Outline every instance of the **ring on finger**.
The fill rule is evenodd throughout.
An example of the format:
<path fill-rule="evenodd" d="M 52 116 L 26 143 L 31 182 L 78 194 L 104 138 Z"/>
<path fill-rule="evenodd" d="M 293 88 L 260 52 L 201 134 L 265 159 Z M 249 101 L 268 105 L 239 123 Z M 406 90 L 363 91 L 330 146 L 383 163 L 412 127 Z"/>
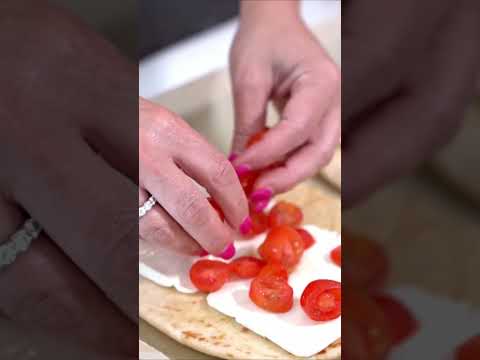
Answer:
<path fill-rule="evenodd" d="M 146 215 L 154 206 L 156 203 L 156 199 L 152 196 L 150 196 L 146 202 L 141 206 L 139 208 L 139 219 Z"/>

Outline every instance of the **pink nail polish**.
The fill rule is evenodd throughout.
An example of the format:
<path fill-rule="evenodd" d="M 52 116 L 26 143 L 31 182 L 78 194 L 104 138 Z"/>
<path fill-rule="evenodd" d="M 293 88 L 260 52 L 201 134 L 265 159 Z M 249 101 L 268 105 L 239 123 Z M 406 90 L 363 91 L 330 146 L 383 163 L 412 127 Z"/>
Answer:
<path fill-rule="evenodd" d="M 236 153 L 231 153 L 228 158 L 229 161 L 232 162 L 238 157 L 238 154 Z"/>
<path fill-rule="evenodd" d="M 230 243 L 226 248 L 221 254 L 220 257 L 226 260 L 228 260 L 234 257 L 236 252 L 236 249 L 233 243 Z"/>
<path fill-rule="evenodd" d="M 257 213 L 259 213 L 263 211 L 268 205 L 270 201 L 268 200 L 266 201 L 261 201 L 254 203 L 254 211 Z"/>
<path fill-rule="evenodd" d="M 273 193 L 274 192 L 270 189 L 266 188 L 256 189 L 252 194 L 251 193 L 250 200 L 255 203 L 268 201 L 267 202 L 271 200 Z"/>
<path fill-rule="evenodd" d="M 251 219 L 250 216 L 247 216 L 247 217 L 240 226 L 240 232 L 242 235 L 246 235 L 247 234 L 251 231 L 253 224 Z"/>
<path fill-rule="evenodd" d="M 251 170 L 250 166 L 243 164 L 235 167 L 235 170 L 239 178 L 240 177 L 241 177 L 248 174 Z"/>

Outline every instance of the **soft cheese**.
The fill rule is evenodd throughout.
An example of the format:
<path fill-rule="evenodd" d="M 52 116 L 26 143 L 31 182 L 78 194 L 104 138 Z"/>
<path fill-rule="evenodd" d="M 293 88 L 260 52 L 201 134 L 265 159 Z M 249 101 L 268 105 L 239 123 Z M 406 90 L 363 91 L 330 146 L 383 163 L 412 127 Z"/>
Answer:
<path fill-rule="evenodd" d="M 330 260 L 329 254 L 332 249 L 341 244 L 340 236 L 336 233 L 324 230 L 312 225 L 308 225 L 303 227 L 312 234 L 316 241 L 315 245 L 306 251 L 301 261 L 295 270 L 290 276 L 289 283 L 294 291 L 294 308 L 286 314 L 272 314 L 259 308 L 250 301 L 248 294 L 251 280 L 239 280 L 228 283 L 220 290 L 207 296 L 209 306 L 228 316 L 233 317 L 239 323 L 258 334 L 267 338 L 295 356 L 307 357 L 316 354 L 341 337 L 341 318 L 326 322 L 316 322 L 309 319 L 303 311 L 299 303 L 302 292 L 311 281 L 319 279 L 327 279 L 341 281 L 341 269 Z M 141 253 L 140 274 L 161 286 L 174 287 L 179 291 L 185 293 L 197 292 L 189 278 L 189 270 L 192 264 L 197 261 L 198 257 L 183 256 L 167 251 L 150 251 L 146 246 L 141 244 Z M 237 252 L 235 258 L 243 256 L 258 256 L 257 249 L 261 243 L 265 240 L 266 234 L 262 234 L 251 240 L 239 240 L 235 242 Z"/>

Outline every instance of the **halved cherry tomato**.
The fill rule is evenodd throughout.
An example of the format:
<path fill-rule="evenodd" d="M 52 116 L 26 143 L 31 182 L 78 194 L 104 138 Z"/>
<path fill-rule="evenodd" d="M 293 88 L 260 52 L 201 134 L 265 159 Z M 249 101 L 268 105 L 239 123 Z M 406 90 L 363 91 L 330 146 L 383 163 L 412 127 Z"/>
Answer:
<path fill-rule="evenodd" d="M 264 232 L 268 229 L 268 217 L 265 213 L 261 212 L 255 212 L 252 210 L 250 210 L 250 217 L 252 221 L 252 226 L 250 232 L 244 235 L 245 238 L 250 238 L 260 234 Z"/>
<path fill-rule="evenodd" d="M 234 260 L 230 264 L 230 268 L 232 272 L 240 278 L 245 279 L 253 278 L 257 276 L 265 265 L 265 262 L 262 260 L 254 257 L 248 256 L 243 256 L 245 257 L 240 257 Z"/>
<path fill-rule="evenodd" d="M 303 240 L 304 244 L 304 248 L 305 250 L 309 248 L 315 244 L 315 241 L 312 235 L 307 231 L 301 228 L 296 228 L 296 231 L 299 233 Z"/>
<path fill-rule="evenodd" d="M 219 205 L 213 198 L 209 197 L 207 199 L 212 207 L 216 210 L 222 222 L 225 220 L 225 216 L 223 212 L 223 211 Z"/>
<path fill-rule="evenodd" d="M 379 360 L 386 359 L 389 352 L 392 346 L 392 342 L 388 322 L 383 311 L 375 301 L 370 297 L 366 291 L 361 291 L 356 288 L 343 284 L 347 289 L 347 294 L 342 301 L 342 359 L 351 360 L 361 360 L 366 359 Z"/>
<path fill-rule="evenodd" d="M 253 280 L 250 287 L 249 296 L 254 303 L 261 308 L 270 312 L 277 313 L 284 313 L 289 311 L 293 305 L 293 290 L 286 281 L 275 277 L 259 276 Z"/>
<path fill-rule="evenodd" d="M 247 143 L 246 147 L 248 148 L 262 140 L 265 135 L 269 129 L 265 127 L 264 129 L 250 137 Z"/>
<path fill-rule="evenodd" d="M 376 289 L 381 287 L 385 284 L 389 270 L 389 262 L 382 246 L 366 237 L 353 235 L 348 233 L 342 235 L 342 244 L 346 244 L 348 250 L 345 263 L 342 267 L 342 275 L 347 282 L 360 288 L 366 288 L 370 290 Z"/>
<path fill-rule="evenodd" d="M 300 260 L 303 253 L 303 240 L 296 230 L 292 227 L 283 225 L 284 226 L 278 226 L 270 230 L 263 244 L 259 247 L 258 251 L 260 255 L 265 261 L 279 263 L 289 269 L 293 268 Z"/>
<path fill-rule="evenodd" d="M 228 264 L 215 260 L 199 260 L 190 268 L 190 279 L 197 289 L 203 292 L 214 292 L 220 289 L 229 280 L 230 268 Z"/>
<path fill-rule="evenodd" d="M 285 281 L 288 281 L 289 275 L 287 269 L 282 265 L 278 263 L 271 263 L 269 264 L 268 264 L 263 267 L 258 275 L 258 277 L 271 277 L 278 278 Z"/>
<path fill-rule="evenodd" d="M 334 263 L 341 267 L 341 246 L 337 246 L 337 247 L 333 249 L 330 253 L 330 257 Z"/>
<path fill-rule="evenodd" d="M 332 320 L 339 317 L 341 314 L 341 283 L 331 280 L 317 280 L 310 283 L 303 292 L 301 298 L 301 305 L 306 314 L 313 320 L 318 321 L 325 321 Z"/>
<path fill-rule="evenodd" d="M 391 331 L 393 345 L 398 345 L 416 332 L 418 328 L 418 323 L 409 310 L 401 303 L 389 295 L 383 294 L 379 295 L 375 295 L 374 300 L 380 307 L 384 311 L 386 318 L 389 323 Z"/>
<path fill-rule="evenodd" d="M 303 219 L 303 214 L 300 208 L 293 204 L 285 201 L 280 201 L 272 208 L 269 214 L 269 226 L 272 228 L 276 226 L 283 225 L 287 225 L 291 226 L 296 227 L 300 225 Z"/>
<path fill-rule="evenodd" d="M 457 349 L 455 353 L 455 360 L 476 360 L 480 359 L 480 334 L 471 338 L 460 346 Z"/>

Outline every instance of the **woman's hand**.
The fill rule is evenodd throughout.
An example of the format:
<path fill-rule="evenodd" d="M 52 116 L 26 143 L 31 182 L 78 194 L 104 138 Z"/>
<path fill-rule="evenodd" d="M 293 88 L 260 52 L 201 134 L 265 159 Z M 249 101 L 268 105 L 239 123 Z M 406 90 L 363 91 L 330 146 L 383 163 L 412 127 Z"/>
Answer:
<path fill-rule="evenodd" d="M 390 4 L 381 1 L 359 0 L 346 4 L 343 21 L 345 31 L 342 40 L 344 61 L 343 66 L 346 81 L 343 88 L 342 151 L 342 206 L 347 207 L 355 205 L 386 184 L 407 173 L 427 160 L 453 137 L 464 118 L 464 113 L 475 92 L 475 78 L 478 73 L 480 56 L 480 42 L 470 34 L 478 34 L 480 30 L 480 3 L 475 0 L 463 0 L 453 3 L 447 0 L 436 1 L 432 0 L 424 1 L 407 0 Z"/>
<path fill-rule="evenodd" d="M 340 73 L 338 68 L 299 17 L 296 2 L 254 2 L 244 1 L 242 5 L 240 27 L 231 50 L 231 71 L 235 108 L 235 129 L 232 152 L 237 170 L 243 173 L 250 170 L 261 169 L 278 162 L 284 163 L 282 166 L 264 173 L 258 180 L 251 198 L 255 202 L 258 194 L 270 194 L 286 191 L 301 181 L 314 174 L 323 166 L 327 164 L 340 140 Z M 266 134 L 262 141 L 245 150 L 248 138 L 265 127 L 267 104 L 272 99 L 281 114 L 281 121 Z M 259 196 L 265 204 L 264 197 Z"/>
<path fill-rule="evenodd" d="M 249 222 L 247 201 L 233 167 L 226 157 L 213 147 L 178 116 L 144 99 L 139 99 L 139 156 L 140 162 L 139 177 L 139 204 L 143 204 L 151 193 L 159 203 L 140 220 L 140 236 L 142 240 L 165 247 L 169 247 L 181 252 L 200 253 L 202 248 L 213 254 L 220 255 L 233 241 L 233 229 L 242 229 L 248 231 Z M 207 200 L 206 195 L 192 179 L 205 188 L 221 207 L 226 217 L 227 223 L 221 221 L 216 211 Z"/>

